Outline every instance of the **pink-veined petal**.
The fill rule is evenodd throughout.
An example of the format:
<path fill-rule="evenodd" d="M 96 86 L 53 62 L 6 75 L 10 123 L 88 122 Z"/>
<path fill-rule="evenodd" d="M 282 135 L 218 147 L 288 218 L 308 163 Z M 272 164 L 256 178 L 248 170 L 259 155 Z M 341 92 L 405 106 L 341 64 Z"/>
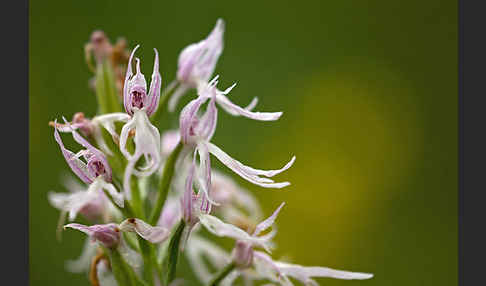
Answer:
<path fill-rule="evenodd" d="M 112 247 L 118 244 L 120 240 L 120 233 L 117 225 L 113 223 L 98 225 L 86 226 L 81 224 L 75 223 L 64 225 L 64 229 L 69 228 L 75 229 L 80 231 L 90 236 L 92 240 L 99 241 L 107 247 Z"/>
<path fill-rule="evenodd" d="M 100 160 L 103 165 L 105 172 L 103 175 L 106 181 L 111 182 L 112 178 L 112 171 L 110 166 L 109 165 L 105 155 L 99 150 L 93 146 L 73 129 L 72 130 L 71 132 L 75 141 L 84 147 L 99 160 Z M 65 124 L 69 126 L 71 124 L 63 117 Z"/>
<path fill-rule="evenodd" d="M 128 114 L 128 111 L 132 109 L 129 105 L 130 99 L 130 80 L 133 75 L 132 68 L 132 63 L 133 57 L 136 51 L 139 47 L 141 45 L 137 45 L 133 50 L 131 54 L 128 62 L 127 69 L 125 77 L 123 90 L 124 100 L 124 107 Z"/>
<path fill-rule="evenodd" d="M 197 124 L 195 132 L 199 137 L 203 138 L 208 141 L 210 141 L 214 134 L 216 129 L 217 121 L 217 114 L 218 114 L 214 99 L 210 99 L 207 109 L 203 116 L 199 119 L 199 123 Z"/>
<path fill-rule="evenodd" d="M 182 142 L 186 144 L 190 143 L 190 138 L 195 135 L 193 130 L 195 123 L 198 119 L 197 117 L 197 113 L 201 106 L 208 98 L 206 97 L 198 97 L 186 105 L 181 112 L 180 117 L 180 125 L 179 123 L 180 129 Z"/>
<path fill-rule="evenodd" d="M 149 116 L 154 113 L 158 106 L 160 97 L 161 82 L 162 82 L 161 76 L 159 72 L 159 58 L 157 49 L 154 48 L 155 54 L 154 67 L 151 82 L 149 93 L 148 95 L 150 104 L 147 108 L 147 111 L 146 111 Z"/>
<path fill-rule="evenodd" d="M 226 111 L 232 115 L 240 115 L 254 120 L 265 121 L 274 121 L 279 119 L 283 113 L 281 112 L 253 112 L 248 109 L 239 106 L 233 103 L 224 95 L 220 93 L 217 93 L 216 98 L 216 102 Z"/>
<path fill-rule="evenodd" d="M 243 178 L 250 182 L 263 187 L 270 188 L 282 188 L 291 184 L 287 182 L 276 183 L 269 179 L 260 177 L 257 175 L 267 175 L 272 176 L 281 172 L 289 168 L 292 164 L 295 158 L 295 157 L 283 168 L 279 170 L 272 170 L 268 171 L 255 169 L 244 165 L 240 162 L 232 158 L 218 147 L 208 141 L 206 144 L 210 153 L 212 154 L 220 161 L 225 165 Z"/>
<path fill-rule="evenodd" d="M 88 170 L 86 164 L 80 160 L 76 158 L 74 153 L 66 149 L 56 128 L 54 128 L 54 136 L 56 141 L 60 147 L 63 155 L 66 161 L 74 173 L 84 182 L 88 184 L 92 182 L 94 178 L 90 175 Z M 57 124 L 57 119 L 54 123 Z"/>
<path fill-rule="evenodd" d="M 190 167 L 187 176 L 185 184 L 185 188 L 182 200 L 182 203 L 183 217 L 186 223 L 190 224 L 194 224 L 195 222 L 195 216 L 193 213 L 193 203 L 192 199 L 194 191 L 193 190 L 193 181 L 195 173 L 195 164 L 193 159 L 193 162 Z"/>

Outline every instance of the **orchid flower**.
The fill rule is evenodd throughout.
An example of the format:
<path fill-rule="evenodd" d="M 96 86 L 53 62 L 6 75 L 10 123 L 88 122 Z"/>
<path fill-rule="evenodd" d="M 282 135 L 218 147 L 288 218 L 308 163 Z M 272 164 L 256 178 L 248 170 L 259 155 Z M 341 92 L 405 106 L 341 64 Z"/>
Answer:
<path fill-rule="evenodd" d="M 258 224 L 252 234 L 249 234 L 245 231 L 231 224 L 226 223 L 214 216 L 206 214 L 202 214 L 198 217 L 201 223 L 208 231 L 217 236 L 224 237 L 229 237 L 235 239 L 237 242 L 237 250 L 234 254 L 234 259 L 237 264 L 241 262 L 247 262 L 248 256 L 252 255 L 245 252 L 252 252 L 252 246 L 261 247 L 270 252 L 273 245 L 271 241 L 276 232 L 272 230 L 270 233 L 260 236 L 259 234 L 272 226 L 281 209 L 286 203 L 282 203 L 272 215 Z"/>
<path fill-rule="evenodd" d="M 116 248 L 131 266 L 135 267 L 139 267 L 141 263 L 139 254 L 128 246 L 124 240 L 120 232 L 134 232 L 144 239 L 152 243 L 156 244 L 164 242 L 169 237 L 169 230 L 159 226 L 151 226 L 140 219 L 132 218 L 128 218 L 118 225 L 114 223 L 87 226 L 76 223 L 66 224 L 63 229 L 70 228 L 81 231 L 89 236 L 92 242 L 98 242 L 109 248 Z"/>
<path fill-rule="evenodd" d="M 84 149 L 75 154 L 66 148 L 65 147 L 59 134 L 56 120 L 55 122 L 54 135 L 56 141 L 60 147 L 63 155 L 68 164 L 74 173 L 85 183 L 92 184 L 96 177 L 102 176 L 106 182 L 111 182 L 112 178 L 112 171 L 104 154 L 99 150 L 93 146 L 85 139 L 81 136 L 71 127 L 71 132 L 75 141 L 87 149 Z M 70 124 L 63 118 L 66 124 L 70 128 Z M 78 158 L 83 157 L 86 161 L 86 163 Z"/>
<path fill-rule="evenodd" d="M 284 205 L 283 202 L 276 211 L 268 218 L 257 225 L 251 236 L 237 227 L 223 222 L 216 218 L 209 215 L 205 215 L 201 216 L 200 221 L 210 232 L 218 236 L 230 237 L 237 240 L 232 253 L 233 261 L 237 267 L 236 271 L 240 272 L 254 265 L 260 278 L 266 278 L 274 282 L 278 282 L 282 285 L 293 285 L 288 278 L 290 276 L 308 285 L 319 285 L 310 277 L 328 277 L 342 279 L 367 279 L 372 277 L 372 274 L 345 271 L 322 267 L 307 267 L 272 260 L 266 253 L 252 250 L 254 246 L 259 246 L 259 241 L 248 239 L 248 235 L 252 238 L 265 238 L 267 243 L 275 235 L 274 231 L 260 237 L 258 235 L 273 225 L 279 212 Z"/>
<path fill-rule="evenodd" d="M 194 88 L 200 89 L 200 87 L 206 85 L 214 71 L 217 61 L 223 50 L 224 21 L 219 18 L 214 28 L 207 38 L 197 43 L 192 44 L 183 49 L 179 56 L 178 63 L 177 80 L 171 83 L 167 88 L 170 92 L 178 82 L 180 84 L 171 97 L 168 104 L 168 108 L 170 112 L 174 111 L 178 101 L 189 89 Z M 242 108 L 234 104 L 225 96 L 235 85 L 223 92 L 217 90 L 217 103 L 230 114 L 234 116 L 242 115 L 257 120 L 276 120 L 281 116 L 282 112 L 266 113 L 251 112 L 258 102 L 258 98 L 256 96 L 246 108 Z"/>
<path fill-rule="evenodd" d="M 202 82 L 207 82 L 212 75 L 219 57 L 222 53 L 223 47 L 224 22 L 222 19 L 218 19 L 216 24 L 210 34 L 206 38 L 199 42 L 191 44 L 182 50 L 179 56 L 178 63 L 177 80 L 171 83 L 167 89 L 172 89 L 178 82 L 180 85 L 174 92 L 168 104 L 169 111 L 174 111 L 178 101 L 189 89 L 196 88 Z"/>
<path fill-rule="evenodd" d="M 134 174 L 137 176 L 148 176 L 154 173 L 158 169 L 161 160 L 160 139 L 160 135 L 158 129 L 150 123 L 149 116 L 154 113 L 158 105 L 160 96 L 161 78 L 159 71 L 159 64 L 158 53 L 155 48 L 155 58 L 151 84 L 147 95 L 147 86 L 144 75 L 140 72 L 140 60 L 136 57 L 136 74 L 133 76 L 132 67 L 132 61 L 134 54 L 140 45 L 137 45 L 130 55 L 123 91 L 124 95 L 124 106 L 127 113 L 131 117 L 121 130 L 119 146 L 122 153 L 129 162 L 125 170 L 124 181 L 124 187 L 127 198 L 131 199 L 130 182 L 130 177 Z M 134 144 L 135 142 L 135 150 L 133 154 L 128 153 L 126 146 L 129 135 L 131 131 L 135 131 Z M 143 155 L 147 165 L 135 170 L 135 164 Z M 119 116 L 119 119 L 125 120 L 128 118 Z"/>
<path fill-rule="evenodd" d="M 64 145 L 57 129 L 56 119 L 54 135 L 56 141 L 59 145 L 63 155 L 74 173 L 84 182 L 89 185 L 88 191 L 77 192 L 67 195 L 50 193 L 50 199 L 51 203 L 64 211 L 68 211 L 70 220 L 74 219 L 77 213 L 86 211 L 88 214 L 96 211 L 97 204 L 99 204 L 100 194 L 101 190 L 105 190 L 111 195 L 118 206 L 123 207 L 124 205 L 123 195 L 117 191 L 115 187 L 110 183 L 112 179 L 112 171 L 104 154 L 93 146 L 73 129 L 70 130 L 75 141 L 86 148 L 75 154 L 67 149 Z M 64 117 L 65 125 L 70 125 Z M 83 157 L 87 163 L 78 158 Z"/>
<path fill-rule="evenodd" d="M 116 247 L 122 239 L 120 231 L 129 232 L 134 232 L 144 239 L 152 243 L 161 243 L 167 239 L 169 232 L 167 229 L 159 226 L 151 226 L 142 220 L 134 218 L 128 218 L 118 225 L 113 223 L 97 225 L 87 226 L 81 224 L 73 223 L 65 225 L 64 228 L 70 228 L 78 230 L 88 235 L 93 241 L 97 241 L 109 248 Z"/>
<path fill-rule="evenodd" d="M 119 226 L 120 230 L 128 232 L 134 232 L 144 239 L 152 243 L 160 243 L 164 241 L 169 237 L 170 231 L 166 228 L 159 226 L 151 226 L 142 220 L 135 218 L 130 218 L 123 221 Z"/>
<path fill-rule="evenodd" d="M 201 106 L 209 97 L 201 96 L 192 101 L 181 110 L 180 121 L 181 142 L 187 147 L 186 150 L 194 150 L 192 169 L 196 169 L 196 155 L 199 155 L 200 162 L 199 167 L 196 171 L 196 181 L 207 200 L 213 204 L 217 204 L 210 198 L 209 193 L 211 189 L 211 178 L 210 153 L 233 171 L 250 182 L 263 187 L 270 188 L 282 188 L 291 184 L 288 182 L 276 183 L 268 178 L 278 174 L 286 170 L 291 167 L 295 160 L 295 156 L 282 168 L 278 170 L 268 170 L 268 171 L 256 169 L 244 165 L 238 161 L 232 158 L 218 147 L 210 142 L 209 142 L 215 132 L 217 119 L 217 111 L 214 97 L 209 99 L 209 103 L 206 111 L 200 118 L 197 114 Z"/>

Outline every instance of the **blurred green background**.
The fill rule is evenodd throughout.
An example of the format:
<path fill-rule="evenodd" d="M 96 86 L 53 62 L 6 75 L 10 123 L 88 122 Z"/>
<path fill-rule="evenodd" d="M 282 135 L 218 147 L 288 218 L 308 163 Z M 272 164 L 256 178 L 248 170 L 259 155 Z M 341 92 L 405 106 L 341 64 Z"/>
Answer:
<path fill-rule="evenodd" d="M 214 74 L 221 74 L 220 89 L 238 81 L 229 98 L 245 106 L 255 95 L 260 98 L 258 111 L 285 111 L 279 122 L 265 123 L 231 117 L 222 111 L 214 142 L 236 158 L 251 166 L 265 169 L 279 167 L 294 154 L 297 158 L 296 164 L 278 179 L 292 182 L 291 186 L 282 190 L 262 189 L 236 177 L 239 183 L 249 189 L 260 198 L 267 215 L 282 201 L 288 202 L 279 219 L 278 247 L 273 256 L 292 258 L 294 262 L 305 265 L 318 265 L 348 270 L 374 273 L 376 277 L 365 281 L 318 279 L 324 285 L 457 285 L 457 1 L 347 1 L 247 1 L 30 1 L 30 123 L 29 198 L 30 210 L 29 257 L 31 285 L 89 285 L 86 275 L 65 272 L 64 261 L 79 256 L 84 237 L 78 233 L 66 231 L 61 242 L 56 241 L 55 231 L 59 213 L 47 203 L 48 190 L 64 191 L 59 176 L 68 169 L 47 122 L 63 115 L 70 119 L 77 110 L 92 118 L 96 110 L 96 97 L 88 88 L 88 80 L 92 75 L 84 63 L 83 47 L 94 29 L 103 29 L 112 41 L 121 36 L 127 38 L 130 49 L 140 42 L 139 54 L 147 78 L 151 74 L 154 46 L 160 51 L 160 70 L 165 85 L 174 79 L 178 54 L 186 45 L 204 39 L 220 16 L 226 21 L 225 47 Z M 167 123 L 177 127 L 177 119 Z"/>

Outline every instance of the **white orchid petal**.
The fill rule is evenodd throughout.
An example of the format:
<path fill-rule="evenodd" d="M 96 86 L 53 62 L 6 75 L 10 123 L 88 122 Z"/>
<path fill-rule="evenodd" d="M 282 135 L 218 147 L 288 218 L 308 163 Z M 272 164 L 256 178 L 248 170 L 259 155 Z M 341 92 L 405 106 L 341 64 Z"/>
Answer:
<path fill-rule="evenodd" d="M 214 155 L 220 161 L 225 165 L 243 178 L 257 185 L 268 188 L 282 188 L 291 184 L 288 182 L 275 183 L 271 180 L 267 178 L 263 178 L 258 176 L 260 174 L 264 174 L 268 171 L 254 169 L 250 167 L 244 165 L 240 162 L 232 158 L 218 147 L 208 141 L 206 144 L 210 153 Z M 294 158 L 282 169 L 286 169 L 291 166 L 295 158 Z M 269 171 L 272 176 L 276 171 L 277 172 L 282 170 L 273 170 Z"/>
<path fill-rule="evenodd" d="M 272 215 L 257 225 L 253 234 L 255 236 L 259 235 L 260 233 L 273 225 L 281 209 L 285 204 L 285 202 L 284 202 L 280 204 L 280 205 L 274 212 Z"/>
<path fill-rule="evenodd" d="M 332 278 L 350 280 L 355 279 L 359 279 L 359 280 L 372 278 L 374 274 L 346 271 L 333 269 L 326 267 L 309 267 L 293 264 L 276 261 L 275 263 L 282 273 L 289 276 L 293 277 L 305 283 L 312 277 L 328 277 Z"/>
<path fill-rule="evenodd" d="M 216 94 L 216 102 L 227 112 L 234 116 L 243 116 L 254 120 L 263 121 L 274 121 L 279 119 L 284 112 L 257 112 L 249 111 L 252 109 L 243 108 L 235 104 L 228 99 L 223 93 L 220 92 Z M 250 105 L 251 108 L 255 107 Z"/>
<path fill-rule="evenodd" d="M 268 251 L 269 247 L 269 241 L 264 238 L 252 236 L 246 232 L 239 228 L 231 224 L 225 223 L 218 218 L 214 216 L 206 214 L 201 214 L 199 217 L 201 224 L 205 226 L 208 231 L 217 236 L 224 237 L 228 237 L 232 238 L 236 240 L 240 240 L 248 242 L 256 246 L 260 246 L 264 248 Z"/>

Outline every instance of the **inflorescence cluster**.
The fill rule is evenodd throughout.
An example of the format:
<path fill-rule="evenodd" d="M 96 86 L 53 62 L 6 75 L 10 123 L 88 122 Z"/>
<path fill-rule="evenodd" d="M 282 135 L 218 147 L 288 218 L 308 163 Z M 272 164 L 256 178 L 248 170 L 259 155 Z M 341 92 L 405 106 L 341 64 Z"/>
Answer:
<path fill-rule="evenodd" d="M 247 181 L 264 188 L 285 188 L 290 182 L 275 182 L 272 177 L 290 168 L 295 160 L 295 156 L 279 170 L 261 170 L 246 165 L 232 157 L 211 141 L 217 126 L 218 111 L 261 121 L 277 121 L 283 112 L 256 112 L 257 97 L 245 108 L 235 104 L 226 97 L 236 85 L 221 90 L 217 87 L 219 77 L 212 74 L 223 49 L 224 21 L 219 19 L 211 33 L 206 38 L 183 49 L 178 58 L 177 78 L 161 92 L 162 80 L 159 70 L 159 57 L 156 49 L 149 89 L 140 68 L 141 60 L 135 56 L 138 45 L 130 52 L 123 38 L 113 46 L 102 31 L 95 31 L 85 49 L 86 60 L 94 75 L 89 84 L 96 92 L 99 108 L 96 116 L 90 119 L 79 112 L 69 121 L 62 117 L 62 122 L 49 122 L 54 128 L 54 137 L 68 165 L 80 181 L 71 176 L 63 181 L 69 193 L 48 193 L 50 204 L 61 211 L 58 230 L 70 228 L 83 232 L 88 236 L 81 256 L 76 260 L 67 262 L 68 271 L 87 272 L 92 285 L 180 285 L 186 283 L 185 277 L 175 277 L 179 255 L 185 255 L 194 276 L 206 285 L 232 285 L 240 281 L 252 286 L 254 281 L 291 286 L 296 280 L 308 285 L 318 285 L 311 277 L 329 277 L 343 279 L 369 279 L 373 274 L 350 272 L 321 267 L 308 267 L 275 260 L 270 255 L 276 230 L 273 226 L 284 202 L 266 219 L 262 219 L 262 212 L 255 198 L 230 178 L 211 166 L 211 155 L 232 171 Z M 180 112 L 178 129 L 160 131 L 162 113 L 174 113 L 179 99 L 194 89 L 198 94 Z M 229 252 L 203 233 L 204 228 L 209 234 L 234 240 L 234 248 Z M 65 147 L 61 135 L 68 133 L 79 146 L 74 152 Z M 80 216 L 89 223 L 85 225 L 72 222 Z"/>

